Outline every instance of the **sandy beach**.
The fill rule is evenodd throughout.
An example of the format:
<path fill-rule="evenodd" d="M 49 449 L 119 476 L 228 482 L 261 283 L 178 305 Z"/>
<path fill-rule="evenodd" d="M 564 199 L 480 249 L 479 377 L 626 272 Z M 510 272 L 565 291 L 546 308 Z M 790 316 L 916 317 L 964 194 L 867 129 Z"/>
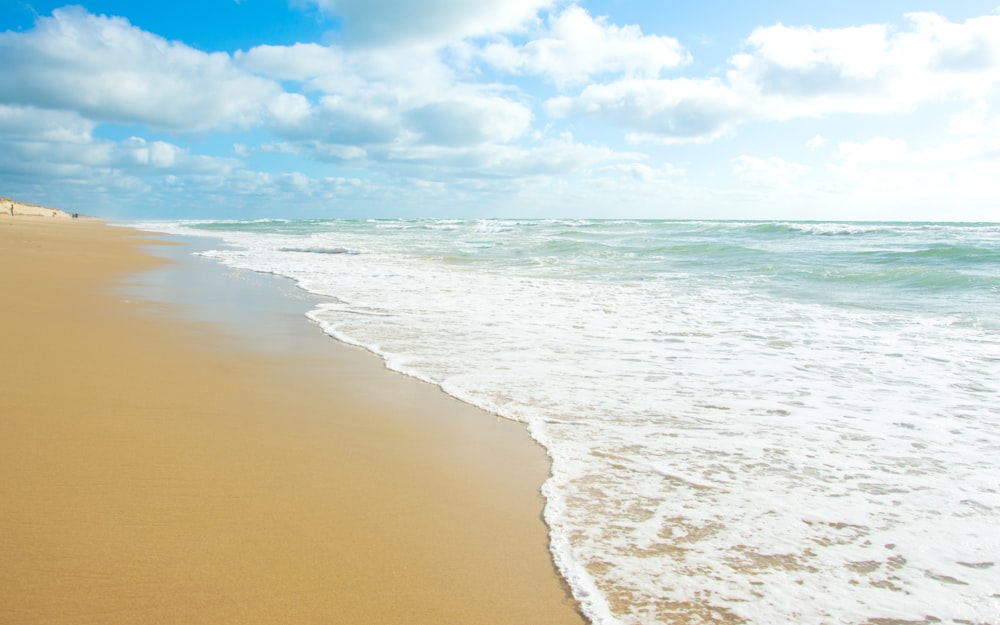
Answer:
<path fill-rule="evenodd" d="M 154 242 L 133 229 L 111 227 L 99 220 L 20 215 L 0 217 L 0 624 L 184 623 L 583 624 L 550 559 L 538 488 L 548 473 L 548 459 L 520 425 L 498 419 L 452 399 L 435 388 L 387 371 L 372 355 L 325 338 L 301 316 L 291 320 L 267 349 L 249 347 L 213 322 L 185 318 L 182 303 L 140 299 L 143 270 L 170 271 L 166 261 L 142 250 Z"/>
<path fill-rule="evenodd" d="M 8 197 L 0 196 L 0 214 L 6 217 L 15 216 L 48 217 L 62 219 L 70 219 L 74 217 L 73 213 L 36 204 L 22 202 Z"/>

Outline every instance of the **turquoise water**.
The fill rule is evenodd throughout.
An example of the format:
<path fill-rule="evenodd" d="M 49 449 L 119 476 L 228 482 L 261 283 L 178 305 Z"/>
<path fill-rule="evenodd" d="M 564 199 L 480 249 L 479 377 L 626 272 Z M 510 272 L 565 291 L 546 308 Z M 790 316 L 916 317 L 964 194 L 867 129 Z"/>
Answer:
<path fill-rule="evenodd" d="M 285 221 L 144 223 L 150 229 L 219 239 L 207 256 L 234 267 L 286 276 L 327 300 L 308 315 L 332 336 L 380 354 L 389 367 L 438 385 L 448 394 L 524 423 L 553 458 L 552 476 L 544 486 L 553 557 L 589 616 L 597 623 L 826 623 L 913 622 L 1000 623 L 1000 363 L 1000 224 L 850 223 L 553 220 L 549 221 L 466 220 Z"/>
<path fill-rule="evenodd" d="M 461 221 L 457 220 L 309 221 L 264 220 L 248 222 L 206 222 L 189 224 L 200 231 L 226 233 L 241 232 L 304 238 L 340 233 L 348 237 L 372 233 L 441 233 L 442 237 L 393 236 L 393 243 L 410 247 L 409 252 L 450 262 L 553 270 L 553 274 L 573 269 L 588 277 L 624 280 L 697 276 L 704 280 L 740 281 L 749 286 L 761 286 L 775 295 L 827 303 L 890 309 L 900 307 L 913 311 L 973 312 L 979 319 L 996 321 L 1000 316 L 995 305 L 1000 291 L 1000 227 L 996 224 L 759 222 L 602 221 Z M 942 303 L 958 292 L 963 310 Z M 310 251 L 350 251 L 321 245 Z"/>

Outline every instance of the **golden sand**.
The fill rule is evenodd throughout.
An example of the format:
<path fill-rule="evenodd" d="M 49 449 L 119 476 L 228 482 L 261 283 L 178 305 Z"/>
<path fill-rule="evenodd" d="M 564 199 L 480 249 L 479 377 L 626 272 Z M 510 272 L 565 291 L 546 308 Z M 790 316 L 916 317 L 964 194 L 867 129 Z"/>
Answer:
<path fill-rule="evenodd" d="M 209 324 L 181 320 L 171 306 L 130 301 L 113 287 L 125 277 L 161 261 L 140 252 L 136 231 L 109 227 L 101 221 L 0 216 L 0 623 L 19 624 L 312 624 L 583 624 L 550 561 L 538 489 L 548 470 L 547 459 L 519 425 L 500 420 L 446 397 L 435 388 L 386 371 L 373 356 L 317 336 L 312 349 L 289 354 L 246 349 Z M 301 332 L 320 332 L 303 319 Z"/>
<path fill-rule="evenodd" d="M 5 216 L 23 216 L 46 217 L 54 217 L 60 219 L 68 219 L 73 218 L 73 214 L 59 209 L 55 209 L 40 205 L 22 202 L 6 197 L 0 196 L 0 215 Z"/>

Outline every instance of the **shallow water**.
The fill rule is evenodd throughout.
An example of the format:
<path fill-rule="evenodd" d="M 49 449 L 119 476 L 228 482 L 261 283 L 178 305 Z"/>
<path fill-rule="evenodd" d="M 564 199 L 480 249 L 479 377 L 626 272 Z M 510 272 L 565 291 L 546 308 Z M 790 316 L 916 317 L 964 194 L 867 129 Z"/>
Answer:
<path fill-rule="evenodd" d="M 987 224 L 876 224 L 761 222 L 388 220 L 145 223 L 144 228 L 219 239 L 227 245 L 203 254 L 233 267 L 288 276 L 309 291 L 331 298 L 308 314 L 331 335 L 379 353 L 390 367 L 441 386 L 449 394 L 524 423 L 552 456 L 553 474 L 544 487 L 554 558 L 590 617 L 597 623 L 745 623 L 1000 622 L 1000 356 L 1000 226 Z"/>

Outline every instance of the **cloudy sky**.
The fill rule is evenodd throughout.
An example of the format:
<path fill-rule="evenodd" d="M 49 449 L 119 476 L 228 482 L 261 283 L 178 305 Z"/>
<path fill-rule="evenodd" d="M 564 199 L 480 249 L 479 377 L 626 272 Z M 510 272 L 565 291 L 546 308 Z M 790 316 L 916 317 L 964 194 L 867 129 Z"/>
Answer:
<path fill-rule="evenodd" d="M 73 5 L 38 0 L 0 0 L 0 195 L 112 218 L 232 217 L 642 217 L 655 218 L 949 220 L 1000 221 L 1000 0 L 842 0 L 833 4 L 792 0 L 674 2 L 663 0 L 182 0 L 171 3 L 95 0 Z"/>

